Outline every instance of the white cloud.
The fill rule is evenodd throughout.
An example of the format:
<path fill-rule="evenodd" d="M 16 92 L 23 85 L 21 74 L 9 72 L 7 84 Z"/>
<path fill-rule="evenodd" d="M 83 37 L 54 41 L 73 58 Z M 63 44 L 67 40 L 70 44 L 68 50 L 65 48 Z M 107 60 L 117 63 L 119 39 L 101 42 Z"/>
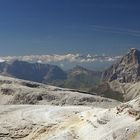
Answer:
<path fill-rule="evenodd" d="M 110 27 L 106 26 L 94 25 L 89 26 L 92 28 L 90 29 L 94 31 L 105 32 L 109 33 L 118 34 L 127 35 L 135 37 L 140 37 L 140 31 L 138 30 L 124 28 Z"/>
<path fill-rule="evenodd" d="M 89 54 L 88 53 L 87 58 L 91 58 L 91 55 Z"/>
<path fill-rule="evenodd" d="M 46 63 L 53 63 L 62 62 L 62 65 L 64 61 L 66 61 L 70 63 L 76 62 L 77 63 L 86 63 L 103 62 L 111 62 L 116 61 L 122 57 L 120 56 L 115 56 L 113 57 L 102 55 L 101 56 L 97 55 L 93 54 L 95 55 L 87 54 L 89 55 L 72 54 L 65 54 L 61 55 L 57 54 L 52 54 L 54 55 L 37 55 L 21 56 L 14 56 L 0 57 L 0 62 L 12 60 L 17 60 L 15 59 L 19 60 L 31 62 Z"/>
<path fill-rule="evenodd" d="M 0 63 L 5 62 L 5 60 L 1 59 L 0 58 Z"/>
<path fill-rule="evenodd" d="M 37 63 L 42 63 L 42 61 L 40 60 L 38 60 Z"/>

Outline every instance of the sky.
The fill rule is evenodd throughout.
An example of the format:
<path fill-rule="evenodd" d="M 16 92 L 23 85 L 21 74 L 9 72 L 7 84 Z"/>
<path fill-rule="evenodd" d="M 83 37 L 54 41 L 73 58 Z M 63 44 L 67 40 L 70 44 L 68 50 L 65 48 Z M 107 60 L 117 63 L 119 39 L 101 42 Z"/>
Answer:
<path fill-rule="evenodd" d="M 28 55 L 53 54 L 65 54 L 70 53 L 89 54 L 87 53 L 102 55 L 100 54 L 113 55 L 121 55 L 125 53 L 129 48 L 135 48 L 140 49 L 140 0 L 0 0 L 0 56 Z"/>

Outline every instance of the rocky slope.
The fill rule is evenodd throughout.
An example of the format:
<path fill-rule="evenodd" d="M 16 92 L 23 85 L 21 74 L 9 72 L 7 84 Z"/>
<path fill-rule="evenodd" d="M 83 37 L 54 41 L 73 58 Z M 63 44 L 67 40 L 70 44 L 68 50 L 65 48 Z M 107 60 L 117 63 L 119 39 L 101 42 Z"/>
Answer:
<path fill-rule="evenodd" d="M 70 88 L 83 90 L 86 91 L 90 91 L 91 87 L 97 87 L 95 86 L 99 85 L 101 78 L 102 72 L 89 70 L 80 66 L 77 66 L 67 72 L 67 79 L 62 81 L 63 80 L 54 83 L 54 81 L 52 84 L 66 88 Z"/>
<path fill-rule="evenodd" d="M 32 106 L 26 105 L 10 105 L 5 106 L 1 105 L 0 108 L 0 139 L 3 140 L 139 140 L 140 138 L 140 97 L 139 99 L 123 104 L 122 104 L 117 107 L 109 109 L 105 109 L 96 107 L 72 106 L 67 106 L 63 107 L 57 106 L 48 106 L 40 105 L 36 106 L 36 105 Z"/>
<path fill-rule="evenodd" d="M 107 107 L 111 107 L 117 105 L 119 102 L 109 99 L 98 96 L 97 96 L 94 94 L 87 93 L 69 89 L 60 88 L 52 86 L 27 81 L 11 78 L 3 76 L 0 76 L 0 104 L 40 104 L 59 105 L 81 105 L 94 106 Z"/>
<path fill-rule="evenodd" d="M 140 78 L 140 51 L 137 50 L 133 48 L 131 48 L 129 52 L 117 63 L 113 65 L 108 69 L 104 72 L 103 76 L 102 81 L 108 83 L 109 87 L 110 85 L 111 90 L 116 91 L 123 94 L 121 95 L 123 96 L 125 101 L 127 101 L 135 98 L 136 97 L 140 96 L 140 87 L 139 89 L 140 82 L 139 84 Z"/>
<path fill-rule="evenodd" d="M 125 83 L 136 82 L 140 80 L 140 51 L 137 50 L 133 48 L 131 48 L 129 52 L 117 63 L 113 65 L 108 69 L 104 72 L 103 79 L 103 80 L 111 82 L 112 81 L 117 80 L 122 83 Z"/>

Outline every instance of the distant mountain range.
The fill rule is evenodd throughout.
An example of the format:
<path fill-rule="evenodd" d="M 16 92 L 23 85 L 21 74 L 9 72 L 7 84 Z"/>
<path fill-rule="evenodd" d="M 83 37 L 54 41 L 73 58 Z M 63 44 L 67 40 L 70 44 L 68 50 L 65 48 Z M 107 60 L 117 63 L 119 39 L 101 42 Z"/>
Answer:
<path fill-rule="evenodd" d="M 0 74 L 21 79 L 37 82 L 53 85 L 67 88 L 80 89 L 88 91 L 91 87 L 97 86 L 99 84 L 102 73 L 100 72 L 92 71 L 84 68 L 80 66 L 77 66 L 72 69 L 68 71 L 65 71 L 63 70 L 59 67 L 55 65 L 46 64 L 36 63 L 31 63 L 23 61 L 15 60 L 16 61 L 8 62 L 9 61 L 1 62 L 0 65 Z"/>
<path fill-rule="evenodd" d="M 80 66 L 77 66 L 72 69 L 68 71 L 64 71 L 59 67 L 55 65 L 36 63 L 31 63 L 23 61 L 16 60 L 11 62 L 9 61 L 1 62 L 0 65 L 0 74 L 26 80 L 43 83 L 61 87 L 81 90 L 87 92 L 93 93 L 97 93 L 98 95 L 110 98 L 116 99 L 120 101 L 127 101 L 139 96 L 140 96 L 140 51 L 136 50 L 135 48 L 131 48 L 127 54 L 123 56 L 121 60 L 120 60 L 115 64 L 114 64 L 109 68 L 103 72 L 89 70 Z"/>
<path fill-rule="evenodd" d="M 29 63 L 29 62 L 14 60 L 16 61 L 10 62 L 4 62 L 0 63 L 0 72 L 2 75 L 6 75 L 17 78 L 27 80 L 43 83 L 48 82 L 55 80 L 63 80 L 67 78 L 67 74 L 60 68 L 58 66 L 46 64 L 34 63 Z"/>
<path fill-rule="evenodd" d="M 93 87 L 97 86 L 100 82 L 101 77 L 102 73 L 103 72 L 89 70 L 80 66 L 77 66 L 72 69 L 68 71 L 68 77 L 66 81 L 64 81 L 64 83 L 63 87 L 73 88 L 78 89 L 86 90 L 87 91 L 92 87 Z"/>

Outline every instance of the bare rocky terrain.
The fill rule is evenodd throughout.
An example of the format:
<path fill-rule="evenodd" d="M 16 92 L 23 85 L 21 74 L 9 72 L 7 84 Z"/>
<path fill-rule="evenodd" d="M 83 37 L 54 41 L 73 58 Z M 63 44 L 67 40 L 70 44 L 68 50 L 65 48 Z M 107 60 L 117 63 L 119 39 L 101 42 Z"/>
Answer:
<path fill-rule="evenodd" d="M 117 80 L 121 83 L 123 83 L 138 82 L 140 79 L 140 51 L 134 48 L 131 48 L 128 53 L 124 56 L 123 55 L 122 59 L 115 64 L 113 65 L 105 71 L 103 76 L 103 80 L 106 81 L 113 82 L 111 81 Z"/>
<path fill-rule="evenodd" d="M 104 108 L 110 108 L 114 107 L 120 103 L 120 102 L 110 99 L 105 98 L 85 92 L 76 91 L 76 90 L 60 88 L 52 86 L 42 84 L 13 78 L 2 76 L 0 76 L 0 136 L 0 140 L 54 140 L 59 139 L 63 140 L 82 139 L 92 139 L 92 136 L 83 133 L 83 131 L 87 133 L 90 129 L 91 126 L 94 125 L 90 119 L 92 118 L 92 111 L 94 115 L 93 107 L 99 107 L 99 112 L 106 109 Z M 84 129 L 87 127 L 86 132 Z"/>
<path fill-rule="evenodd" d="M 78 105 L 97 106 L 106 108 L 108 107 L 112 107 L 118 104 L 119 104 L 119 102 L 111 99 L 101 97 L 94 94 L 89 93 L 75 90 L 56 87 L 42 84 L 28 81 L 22 80 L 17 79 L 3 76 L 0 76 L 0 103 L 1 105 L 14 104 L 24 104 L 49 105 Z"/>
<path fill-rule="evenodd" d="M 129 101 L 140 96 L 140 61 L 140 51 L 134 48 L 131 48 L 127 54 L 119 61 L 115 64 L 113 65 L 104 72 L 102 80 L 104 84 L 105 83 L 108 84 L 108 85 L 112 91 L 116 91 L 122 94 L 122 96 L 124 99 L 124 101 Z"/>
<path fill-rule="evenodd" d="M 95 107 L 75 106 L 65 106 L 61 107 L 59 106 L 37 105 L 0 105 L 0 140 L 139 140 L 140 138 L 140 97 L 139 99 L 117 106 L 118 107 L 108 109 Z"/>
<path fill-rule="evenodd" d="M 86 93 L 69 89 L 65 89 L 56 87 L 18 79 L 0 76 L 0 134 L 0 140 L 140 140 L 140 98 L 135 99 L 126 103 L 121 103 L 117 101 L 97 96 L 98 95 L 91 95 L 90 93 Z"/>

